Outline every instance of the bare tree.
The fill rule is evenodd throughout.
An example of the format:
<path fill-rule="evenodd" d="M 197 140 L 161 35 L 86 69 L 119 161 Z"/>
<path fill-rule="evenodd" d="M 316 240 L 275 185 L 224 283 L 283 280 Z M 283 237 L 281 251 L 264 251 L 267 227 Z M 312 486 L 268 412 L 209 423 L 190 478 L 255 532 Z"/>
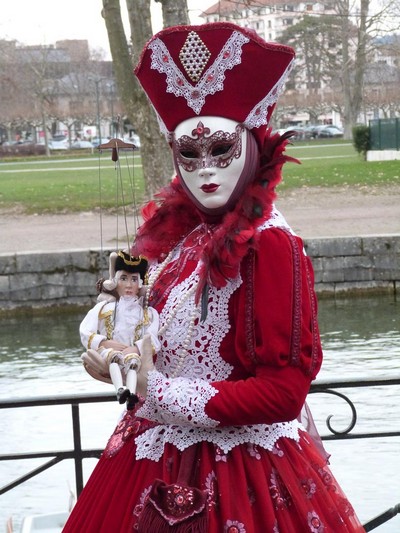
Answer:
<path fill-rule="evenodd" d="M 318 17 L 306 15 L 297 24 L 288 27 L 282 34 L 280 40 L 285 43 L 291 45 L 296 51 L 297 61 L 291 73 L 289 82 L 294 81 L 292 85 L 299 89 L 304 89 L 310 94 L 317 94 L 321 89 L 325 85 L 335 78 L 340 67 L 341 46 L 337 39 L 337 34 L 339 29 L 336 21 L 328 16 L 320 16 Z"/>
<path fill-rule="evenodd" d="M 30 108 L 25 115 L 24 119 L 38 122 L 39 118 L 41 122 L 41 128 L 44 133 L 44 140 L 46 148 L 46 153 L 49 157 L 50 153 L 48 142 L 48 136 L 50 123 L 56 119 L 57 115 L 56 109 L 57 105 L 57 70 L 58 66 L 57 62 L 53 63 L 51 55 L 55 49 L 44 46 L 38 46 L 36 47 L 27 47 L 24 51 L 23 63 L 25 68 L 19 78 L 19 81 L 25 93 L 25 102 L 30 103 Z"/>
<path fill-rule="evenodd" d="M 335 0 L 333 5 L 334 11 L 330 15 L 315 17 L 306 16 L 297 24 L 288 29 L 282 36 L 283 41 L 293 45 L 299 51 L 300 67 L 293 71 L 297 90 L 302 89 L 302 82 L 306 76 L 305 87 L 308 93 L 319 92 L 321 87 L 335 105 L 335 109 L 340 109 L 344 127 L 344 137 L 350 139 L 352 135 L 352 128 L 357 122 L 363 107 L 364 79 L 367 66 L 373 59 L 373 53 L 377 46 L 377 36 L 395 28 L 394 22 L 390 28 L 386 27 L 387 17 L 396 4 L 399 8 L 399 1 L 382 0 L 380 7 L 372 13 L 372 0 Z"/>
<path fill-rule="evenodd" d="M 399 27 L 398 17 L 394 18 L 390 15 L 398 15 L 399 4 L 398 0 L 383 0 L 377 4 L 373 4 L 371 0 L 361 0 L 354 2 L 350 0 L 335 0 L 335 8 L 341 23 L 341 38 L 343 50 L 341 78 L 343 94 L 343 109 L 344 137 L 348 139 L 352 137 L 352 127 L 356 124 L 362 109 L 365 71 L 369 60 L 372 56 L 372 52 L 376 46 L 376 39 L 378 35 L 382 35 L 386 32 L 391 32 Z M 389 25 L 387 21 L 397 21 Z M 355 33 L 352 28 L 354 24 L 356 28 Z"/>
<path fill-rule="evenodd" d="M 45 89 L 45 85 L 43 77 L 35 72 L 37 65 L 29 63 L 30 56 L 24 55 L 22 59 L 15 41 L 1 41 L 0 44 L 0 114 L 3 128 L 7 130 L 7 139 L 11 141 L 14 140 L 14 134 L 27 129 L 32 122 L 37 121 L 40 117 L 41 125 L 43 121 L 39 103 Z M 39 52 L 40 60 L 43 59 L 42 52 Z M 34 63 L 39 63 L 37 56 Z M 21 68 L 21 58 L 23 63 L 23 68 Z"/>
<path fill-rule="evenodd" d="M 286 127 L 291 118 L 295 117 L 300 110 L 309 114 L 312 123 L 316 123 L 320 115 L 328 112 L 330 108 L 324 93 L 296 91 L 289 91 L 280 97 L 279 105 L 274 112 L 274 120 L 282 123 L 282 126 Z"/>
<path fill-rule="evenodd" d="M 163 19 L 163 26 L 166 27 L 180 25 L 184 25 L 189 24 L 188 11 L 187 4 L 186 0 L 154 0 L 162 5 Z"/>
<path fill-rule="evenodd" d="M 18 97 L 20 90 L 20 86 L 18 82 L 18 78 L 17 67 L 14 55 L 15 47 L 15 43 L 4 41 L 0 41 L 0 115 L 1 119 L 2 137 L 1 141 L 10 141 L 12 136 L 11 131 L 12 124 L 15 117 L 15 111 L 18 105 Z"/>
<path fill-rule="evenodd" d="M 124 108 L 132 124 L 134 124 L 141 138 L 141 149 L 142 161 L 147 197 L 151 195 L 167 182 L 173 172 L 173 168 L 170 150 L 166 141 L 160 133 L 158 124 L 153 111 L 144 93 L 132 72 L 135 65 L 145 44 L 152 36 L 150 0 L 126 0 L 130 27 L 130 46 L 124 31 L 119 0 L 103 0 L 103 7 L 102 14 L 105 20 L 114 67 L 115 78 Z M 178 25 L 188 22 L 186 0 L 161 0 L 164 24 L 171 25 Z"/>

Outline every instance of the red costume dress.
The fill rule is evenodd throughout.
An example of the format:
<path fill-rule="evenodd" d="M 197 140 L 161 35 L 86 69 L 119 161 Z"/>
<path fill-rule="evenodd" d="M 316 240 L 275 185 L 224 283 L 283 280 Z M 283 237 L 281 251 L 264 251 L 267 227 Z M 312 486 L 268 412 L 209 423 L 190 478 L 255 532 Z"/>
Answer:
<path fill-rule="evenodd" d="M 311 383 L 320 368 L 322 356 L 317 323 L 312 267 L 299 238 L 293 235 L 282 217 L 272 208 L 276 185 L 280 180 L 287 136 L 271 135 L 266 126 L 294 58 L 294 51 L 288 47 L 263 41 L 252 31 L 225 22 L 192 27 L 180 26 L 162 31 L 147 43 L 135 72 L 158 114 L 160 124 L 173 147 L 178 177 L 158 197 L 159 205 L 148 205 L 132 254 L 141 254 L 155 262 L 150 278 L 148 303 L 160 313 L 160 349 L 153 369 L 148 372 L 147 398 L 121 421 L 80 497 L 63 533 L 125 533 L 132 530 L 142 533 L 339 533 L 364 531 L 353 510 L 327 467 L 326 457 L 298 420 Z M 231 174 L 237 186 L 225 204 L 207 208 L 203 197 L 189 188 L 187 181 L 200 179 L 201 171 L 225 170 L 225 185 L 233 158 L 242 156 L 240 145 L 222 130 L 210 134 L 209 118 L 233 119 L 246 139 L 246 151 L 240 175 Z M 199 116 L 196 129 L 175 135 L 178 125 Z M 217 176 L 212 184 L 213 191 L 221 185 Z"/>
<path fill-rule="evenodd" d="M 207 511 L 208 524 L 204 530 L 213 533 L 311 532 L 315 533 L 363 531 L 350 504 L 337 484 L 318 449 L 297 420 L 310 386 L 321 364 L 321 350 L 317 327 L 312 268 L 303 251 L 301 240 L 284 227 L 284 221 L 276 212 L 256 231 L 260 232 L 258 249 L 243 260 L 237 277 L 220 289 L 210 288 L 207 317 L 202 322 L 194 294 L 198 281 L 198 259 L 207 241 L 213 237 L 213 225 L 202 224 L 189 234 L 165 261 L 152 289 L 149 302 L 160 312 L 162 350 L 157 356 L 156 369 L 150 372 L 147 398 L 134 413 L 128 412 L 118 426 L 78 501 L 64 532 L 106 533 L 136 530 L 155 478 L 171 485 L 165 494 L 153 490 L 150 496 L 156 514 L 164 515 L 172 526 L 165 531 L 178 531 L 179 517 L 192 514 L 193 492 L 185 486 L 204 490 L 204 510 L 200 501 L 198 516 Z M 154 530 L 145 521 L 141 531 Z"/>

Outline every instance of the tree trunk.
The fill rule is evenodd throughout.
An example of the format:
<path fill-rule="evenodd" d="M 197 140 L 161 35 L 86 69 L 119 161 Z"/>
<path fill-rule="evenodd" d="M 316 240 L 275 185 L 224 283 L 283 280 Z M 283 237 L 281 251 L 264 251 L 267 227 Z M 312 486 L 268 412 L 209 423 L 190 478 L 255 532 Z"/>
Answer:
<path fill-rule="evenodd" d="M 349 30 L 350 26 L 349 13 L 349 4 L 348 0 L 345 0 L 337 2 L 337 11 L 340 16 L 341 26 L 342 54 L 343 52 L 342 77 L 343 97 L 344 103 L 343 114 L 344 138 L 348 140 L 352 138 L 351 125 L 351 63 L 349 47 Z"/>
<path fill-rule="evenodd" d="M 363 94 L 364 76 L 366 65 L 367 32 L 366 28 L 367 26 L 367 19 L 369 10 L 370 0 L 361 0 L 360 13 L 360 17 L 357 38 L 357 44 L 354 74 L 354 84 L 351 109 L 351 120 L 352 126 L 356 124 L 360 113 L 363 99 Z"/>
<path fill-rule="evenodd" d="M 173 173 L 172 160 L 169 147 L 165 139 L 160 133 L 158 123 L 153 110 L 133 73 L 134 66 L 146 41 L 152 37 L 150 7 L 150 0 L 126 0 L 131 31 L 132 53 L 130 53 L 123 25 L 119 0 L 103 0 L 103 9 L 102 14 L 105 20 L 113 63 L 116 81 L 124 108 L 141 139 L 141 153 L 146 195 L 148 199 L 166 183 Z"/>
<path fill-rule="evenodd" d="M 155 1 L 162 4 L 163 22 L 163 26 L 167 27 L 179 25 L 185 25 L 189 24 L 189 21 L 187 5 L 187 0 L 157 0 Z"/>
<path fill-rule="evenodd" d="M 351 29 L 349 0 L 339 0 L 335 3 L 342 22 L 341 35 L 343 50 L 343 61 L 342 78 L 344 101 L 344 110 L 343 114 L 344 130 L 344 139 L 352 139 L 352 128 L 357 122 L 361 110 L 363 98 L 363 84 L 366 65 L 366 47 L 368 35 L 366 29 L 370 0 L 361 0 L 358 25 L 357 38 L 355 45 L 355 59 L 352 63 L 350 56 L 350 51 Z"/>

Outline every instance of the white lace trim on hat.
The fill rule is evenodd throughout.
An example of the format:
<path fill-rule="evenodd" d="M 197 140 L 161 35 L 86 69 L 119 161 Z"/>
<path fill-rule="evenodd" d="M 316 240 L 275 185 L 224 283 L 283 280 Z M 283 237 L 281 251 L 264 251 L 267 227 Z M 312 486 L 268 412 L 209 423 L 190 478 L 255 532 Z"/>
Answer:
<path fill-rule="evenodd" d="M 169 131 L 168 130 L 164 122 L 158 113 L 153 106 L 159 126 L 160 130 L 161 133 L 165 135 L 167 141 L 170 142 L 172 141 L 173 133 Z"/>
<path fill-rule="evenodd" d="M 238 32 L 234 31 L 229 38 L 213 63 L 205 72 L 195 86 L 189 83 L 176 64 L 173 60 L 167 48 L 161 39 L 158 38 L 151 42 L 149 47 L 152 51 L 151 60 L 151 68 L 167 75 L 167 92 L 172 93 L 177 97 L 181 96 L 185 98 L 189 107 L 198 115 L 203 107 L 207 96 L 223 90 L 223 85 L 226 70 L 232 69 L 241 62 L 242 48 L 245 43 L 249 42 L 249 38 Z"/>
<path fill-rule="evenodd" d="M 283 91 L 286 80 L 294 64 L 294 58 L 292 60 L 281 77 L 267 95 L 257 104 L 254 107 L 245 120 L 244 125 L 249 129 L 257 128 L 268 123 L 268 109 L 277 102 L 280 95 Z"/>

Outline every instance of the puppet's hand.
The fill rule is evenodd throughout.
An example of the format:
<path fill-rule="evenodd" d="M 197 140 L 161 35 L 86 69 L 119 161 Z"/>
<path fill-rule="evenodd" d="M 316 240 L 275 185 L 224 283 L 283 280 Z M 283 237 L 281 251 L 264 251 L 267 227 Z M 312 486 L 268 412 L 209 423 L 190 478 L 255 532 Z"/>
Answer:
<path fill-rule="evenodd" d="M 108 366 L 107 362 L 104 360 L 98 352 L 92 349 L 87 350 L 89 351 L 83 353 L 81 357 L 85 369 L 92 377 L 96 379 L 107 383 L 111 383 Z"/>
<path fill-rule="evenodd" d="M 137 375 L 138 380 L 137 383 L 137 391 L 141 396 L 146 397 L 147 393 L 147 388 L 148 372 L 154 369 L 154 363 L 153 361 L 154 351 L 150 335 L 145 335 L 142 342 L 141 347 L 141 362 L 140 369 Z"/>
<path fill-rule="evenodd" d="M 100 348 L 104 348 L 108 349 L 110 348 L 115 351 L 123 352 L 126 348 L 130 348 L 127 345 L 114 340 L 104 340 L 100 342 L 99 347 Z"/>

